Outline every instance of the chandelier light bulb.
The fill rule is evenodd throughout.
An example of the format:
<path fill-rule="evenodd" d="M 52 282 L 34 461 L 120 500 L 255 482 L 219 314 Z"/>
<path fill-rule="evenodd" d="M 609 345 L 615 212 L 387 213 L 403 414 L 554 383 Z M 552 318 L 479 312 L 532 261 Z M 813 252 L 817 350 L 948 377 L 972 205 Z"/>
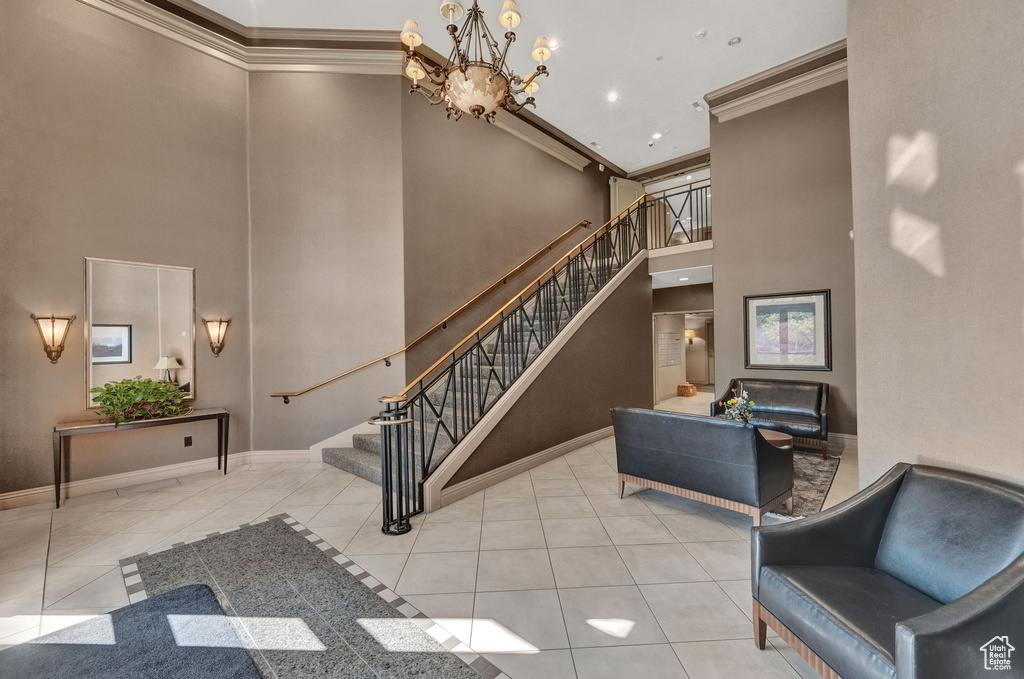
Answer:
<path fill-rule="evenodd" d="M 617 100 L 618 96 L 617 92 L 612 91 L 607 94 L 607 99 L 608 101 L 613 102 Z"/>
<path fill-rule="evenodd" d="M 503 4 L 501 12 L 499 16 L 499 21 L 502 26 L 509 30 L 516 28 L 521 23 L 521 16 L 517 8 L 517 4 L 515 0 L 505 0 Z"/>
<path fill-rule="evenodd" d="M 551 57 L 550 42 L 544 37 L 538 37 L 535 42 L 532 54 L 533 59 L 542 64 Z"/>
<path fill-rule="evenodd" d="M 447 0 L 441 3 L 440 10 L 441 15 L 451 24 L 453 24 L 464 16 L 464 7 L 456 0 Z"/>
<path fill-rule="evenodd" d="M 401 33 L 401 41 L 410 48 L 414 48 L 422 44 L 423 42 L 422 36 L 419 31 L 418 22 L 411 20 L 405 21 L 405 23 Z"/>

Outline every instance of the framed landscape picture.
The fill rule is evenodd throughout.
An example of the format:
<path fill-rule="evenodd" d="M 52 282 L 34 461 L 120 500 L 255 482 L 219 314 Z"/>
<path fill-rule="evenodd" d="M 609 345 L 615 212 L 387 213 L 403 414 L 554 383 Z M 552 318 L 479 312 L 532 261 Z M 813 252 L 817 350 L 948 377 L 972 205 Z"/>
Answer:
<path fill-rule="evenodd" d="M 90 351 L 92 364 L 128 364 L 132 363 L 131 340 L 132 325 L 102 324 L 92 324 L 90 338 Z"/>
<path fill-rule="evenodd" d="M 806 292 L 744 296 L 745 360 L 747 369 L 831 370 L 830 290 Z"/>

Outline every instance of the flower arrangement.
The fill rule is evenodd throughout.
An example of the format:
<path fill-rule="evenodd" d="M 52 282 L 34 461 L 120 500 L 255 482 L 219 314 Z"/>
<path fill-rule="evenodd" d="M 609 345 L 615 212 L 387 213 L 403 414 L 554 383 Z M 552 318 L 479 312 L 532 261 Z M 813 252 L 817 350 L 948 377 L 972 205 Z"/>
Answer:
<path fill-rule="evenodd" d="M 728 419 L 736 420 L 744 422 L 748 421 L 752 415 L 752 407 L 756 404 L 750 399 L 746 390 L 738 393 L 736 388 L 731 390 L 735 395 L 725 402 L 719 401 L 719 406 L 724 406 L 725 411 L 724 415 Z"/>
<path fill-rule="evenodd" d="M 139 376 L 116 382 L 110 382 L 89 391 L 96 394 L 91 400 L 100 406 L 100 413 L 115 421 L 115 425 L 139 419 L 147 419 L 186 414 L 192 410 L 183 405 L 184 395 L 174 383 L 163 381 L 157 381 Z"/>

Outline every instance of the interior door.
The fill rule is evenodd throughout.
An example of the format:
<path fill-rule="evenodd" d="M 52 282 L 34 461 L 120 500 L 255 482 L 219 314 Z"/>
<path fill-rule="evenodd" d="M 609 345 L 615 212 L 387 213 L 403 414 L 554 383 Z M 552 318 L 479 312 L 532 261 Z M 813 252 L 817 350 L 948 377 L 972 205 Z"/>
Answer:
<path fill-rule="evenodd" d="M 611 199 L 610 206 L 610 215 L 614 217 L 627 208 L 641 196 L 644 192 L 643 183 L 632 181 L 626 179 L 613 177 L 610 181 L 610 195 Z"/>

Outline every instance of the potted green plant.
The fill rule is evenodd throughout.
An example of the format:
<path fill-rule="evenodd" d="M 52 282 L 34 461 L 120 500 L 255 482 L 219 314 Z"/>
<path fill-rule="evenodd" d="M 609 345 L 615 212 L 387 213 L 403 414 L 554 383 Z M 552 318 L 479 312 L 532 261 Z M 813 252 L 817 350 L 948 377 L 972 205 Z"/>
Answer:
<path fill-rule="evenodd" d="M 130 421 L 174 416 L 188 413 L 192 409 L 184 407 L 183 400 L 185 395 L 175 384 L 165 381 L 157 381 L 139 376 L 115 382 L 110 382 L 89 391 L 95 395 L 91 400 L 100 406 L 100 413 L 115 421 L 115 426 Z"/>

